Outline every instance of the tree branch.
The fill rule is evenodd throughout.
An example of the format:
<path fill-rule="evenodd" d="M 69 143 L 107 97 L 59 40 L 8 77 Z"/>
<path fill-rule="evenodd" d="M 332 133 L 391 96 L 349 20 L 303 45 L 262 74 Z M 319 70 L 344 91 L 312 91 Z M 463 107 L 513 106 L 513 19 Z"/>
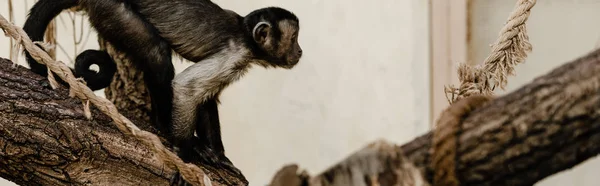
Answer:
<path fill-rule="evenodd" d="M 21 185 L 137 185 L 165 185 L 175 171 L 163 166 L 147 147 L 136 140 L 123 135 L 112 123 L 111 119 L 94 108 L 92 110 L 93 120 L 87 120 L 83 111 L 83 105 L 79 99 L 68 97 L 68 90 L 63 86 L 53 91 L 46 79 L 21 66 L 14 67 L 10 61 L 0 58 L 0 176 Z M 242 185 L 246 183 L 245 179 L 210 167 L 200 166 L 213 180 L 226 185 Z"/>
<path fill-rule="evenodd" d="M 548 176 L 570 168 L 600 153 L 600 119 L 600 49 L 557 68 L 546 75 L 540 77 L 516 91 L 496 99 L 490 103 L 475 110 L 467 116 L 462 124 L 462 132 L 458 135 L 457 164 L 457 175 L 462 185 L 531 185 Z M 285 166 L 273 179 L 273 185 L 293 185 L 280 183 L 301 183 L 297 180 L 309 181 L 314 185 L 369 185 L 373 183 L 409 185 L 415 185 L 422 177 L 417 174 L 407 177 L 400 173 L 411 173 L 412 166 L 419 168 L 427 183 L 431 183 L 433 170 L 430 166 L 431 131 L 402 146 L 398 146 L 385 142 L 377 142 L 357 152 L 331 168 L 312 178 L 304 174 L 298 174 L 294 171 L 294 166 Z M 408 161 L 412 163 L 411 166 L 401 166 Z M 381 177 L 387 173 L 388 177 Z"/>

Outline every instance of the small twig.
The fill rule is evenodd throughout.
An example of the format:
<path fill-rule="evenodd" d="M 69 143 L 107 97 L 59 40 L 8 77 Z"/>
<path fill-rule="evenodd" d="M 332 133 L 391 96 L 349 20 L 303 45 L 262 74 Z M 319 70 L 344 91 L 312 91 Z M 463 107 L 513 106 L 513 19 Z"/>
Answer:
<path fill-rule="evenodd" d="M 13 39 L 10 39 L 9 43 L 10 45 L 10 51 L 11 51 L 9 55 L 9 59 L 14 62 L 16 63 L 15 60 L 17 56 L 15 54 L 16 49 L 14 47 L 14 43 Z M 14 13 L 12 0 L 8 0 L 8 7 L 9 15 L 9 19 L 11 23 L 14 23 Z"/>
<path fill-rule="evenodd" d="M 84 23 L 84 19 L 81 15 L 80 24 L 80 33 L 79 31 L 80 35 L 78 40 L 77 38 L 76 42 L 75 40 L 76 46 L 80 44 L 81 44 L 82 40 L 83 40 L 84 26 L 83 27 Z M 80 16 L 75 15 L 75 18 Z M 75 25 L 74 26 L 75 28 Z"/>
<path fill-rule="evenodd" d="M 76 29 L 75 22 L 74 12 L 69 11 L 68 14 L 71 21 L 73 42 L 73 50 L 74 50 L 73 62 L 78 52 L 77 47 Z"/>
<path fill-rule="evenodd" d="M 88 29 L 87 33 L 85 37 L 85 39 L 81 45 L 81 49 L 80 47 L 79 51 L 83 51 L 86 45 L 89 40 L 91 34 L 93 30 L 92 29 Z M 77 55 L 76 53 L 75 55 Z"/>

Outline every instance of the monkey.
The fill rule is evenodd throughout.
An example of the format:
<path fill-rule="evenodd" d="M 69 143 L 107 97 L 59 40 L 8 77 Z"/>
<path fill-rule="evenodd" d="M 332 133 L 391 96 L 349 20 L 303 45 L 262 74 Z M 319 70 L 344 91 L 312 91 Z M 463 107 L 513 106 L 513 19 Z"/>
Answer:
<path fill-rule="evenodd" d="M 198 151 L 193 144 L 207 147 L 199 150 L 199 154 L 216 155 L 218 159 L 225 158 L 218 115 L 218 97 L 223 89 L 243 76 L 253 64 L 267 68 L 276 68 L 291 69 L 298 63 L 302 55 L 302 49 L 298 43 L 299 21 L 296 15 L 285 9 L 277 7 L 268 7 L 255 10 L 242 17 L 233 11 L 225 9 L 208 0 L 106 0 L 102 1 L 86 0 L 40 0 L 32 8 L 24 26 L 30 28 L 25 31 L 34 39 L 41 40 L 43 31 L 49 22 L 63 10 L 75 6 L 86 12 L 93 28 L 106 40 L 118 50 L 126 53 L 132 58 L 137 68 L 142 69 L 144 73 L 144 81 L 150 94 L 152 107 L 152 122 L 159 126 L 170 135 L 178 155 L 185 161 L 189 161 L 190 151 Z M 195 63 L 176 76 L 172 62 L 172 51 L 186 59 Z M 98 83 L 98 79 L 89 78 L 88 84 Z"/>
<path fill-rule="evenodd" d="M 218 97 L 224 88 L 241 78 L 253 64 L 267 68 L 276 67 L 287 69 L 293 68 L 299 61 L 302 55 L 302 50 L 298 42 L 299 26 L 299 21 L 296 15 L 289 11 L 278 7 L 268 7 L 255 10 L 244 16 L 239 15 L 233 11 L 224 9 L 208 0 L 130 0 L 131 5 L 135 11 L 139 12 L 148 22 L 156 27 L 162 37 L 173 43 L 181 43 L 172 46 L 179 55 L 196 63 L 176 75 L 172 82 L 173 97 L 172 124 L 171 133 L 177 146 L 176 150 L 181 157 L 192 154 L 186 151 L 193 150 L 191 143 L 195 131 L 199 144 L 208 146 L 202 150 L 212 151 L 205 154 L 217 153 L 218 159 L 226 159 L 220 131 L 220 124 L 218 112 Z M 187 43 L 204 43 L 198 48 L 188 48 Z M 183 9 L 197 11 L 197 13 L 185 13 Z M 198 17 L 207 18 L 207 20 L 197 21 Z M 200 33 L 186 35 L 180 32 Z M 177 16 L 171 16 L 174 12 L 181 13 Z M 177 24 L 182 21 L 186 24 Z"/>
<path fill-rule="evenodd" d="M 295 14 L 278 7 L 269 7 L 255 10 L 243 17 L 230 10 L 223 9 L 209 1 L 199 0 L 173 0 L 169 1 L 155 0 L 131 0 L 132 7 L 161 32 L 161 36 L 174 43 L 205 43 L 200 47 L 191 49 L 182 44 L 174 46 L 174 50 L 185 58 L 197 62 L 176 75 L 172 82 L 173 97 L 172 126 L 171 130 L 176 142 L 179 146 L 178 151 L 180 155 L 191 154 L 184 151 L 192 149 L 189 143 L 195 132 L 201 144 L 208 145 L 206 149 L 211 150 L 223 159 L 224 149 L 220 132 L 220 125 L 218 113 L 218 98 L 223 89 L 243 76 L 251 65 L 255 64 L 266 68 L 275 67 L 290 69 L 296 65 L 302 56 L 302 49 L 298 43 L 299 21 Z M 178 21 L 168 14 L 185 8 L 196 10 L 201 13 L 187 15 L 180 19 L 189 19 L 195 24 L 173 24 Z M 193 22 L 198 17 L 211 17 L 205 22 Z M 200 34 L 188 36 L 181 35 L 182 30 Z M 156 8 L 160 4 L 163 9 Z M 200 53 L 208 55 L 195 55 Z"/>

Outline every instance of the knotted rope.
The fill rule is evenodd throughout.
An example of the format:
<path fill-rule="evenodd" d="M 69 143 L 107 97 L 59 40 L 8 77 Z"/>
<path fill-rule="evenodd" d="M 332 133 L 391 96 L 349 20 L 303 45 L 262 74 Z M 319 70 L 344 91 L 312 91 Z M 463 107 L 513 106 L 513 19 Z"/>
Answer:
<path fill-rule="evenodd" d="M 210 178 L 199 168 L 192 164 L 185 163 L 175 154 L 164 147 L 157 136 L 149 132 L 141 130 L 124 116 L 120 114 L 116 107 L 108 100 L 97 96 L 83 83 L 74 76 L 69 68 L 64 63 L 52 60 L 48 54 L 33 43 L 25 32 L 20 28 L 7 21 L 4 17 L 0 15 L 0 26 L 8 36 L 20 43 L 31 55 L 35 60 L 47 66 L 49 70 L 55 73 L 66 82 L 69 84 L 71 96 L 77 96 L 84 103 L 92 103 L 101 111 L 112 119 L 119 130 L 126 135 L 134 137 L 149 147 L 154 152 L 158 159 L 164 163 L 167 167 L 178 170 L 184 179 L 190 183 L 196 185 L 212 185 Z"/>
<path fill-rule="evenodd" d="M 536 0 L 518 0 L 513 11 L 509 16 L 508 20 L 500 32 L 499 36 L 493 46 L 491 54 L 485 59 L 483 63 L 472 67 L 464 63 L 459 66 L 458 71 L 459 80 L 461 84 L 457 89 L 453 86 L 445 87 L 445 93 L 447 98 L 450 103 L 450 107 L 443 112 L 438 120 L 433 132 L 431 152 L 431 166 L 434 172 L 433 177 L 433 185 L 454 186 L 460 185 L 460 181 L 456 172 L 457 164 L 458 136 L 462 129 L 462 123 L 465 117 L 473 110 L 490 101 L 494 90 L 497 87 L 504 89 L 507 83 L 507 75 L 514 75 L 514 66 L 523 62 L 527 55 L 532 49 L 526 30 L 525 23 L 529 17 L 531 8 L 535 5 Z"/>

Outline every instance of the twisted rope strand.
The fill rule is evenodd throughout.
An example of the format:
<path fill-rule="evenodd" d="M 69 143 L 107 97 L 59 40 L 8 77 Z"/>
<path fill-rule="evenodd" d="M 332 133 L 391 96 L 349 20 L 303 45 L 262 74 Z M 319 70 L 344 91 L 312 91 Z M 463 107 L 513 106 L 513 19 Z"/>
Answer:
<path fill-rule="evenodd" d="M 504 26 L 500 31 L 499 35 L 492 48 L 491 52 L 484 61 L 484 62 L 473 67 L 463 64 L 459 66 L 458 71 L 460 86 L 457 88 L 452 85 L 445 87 L 446 97 L 449 103 L 453 103 L 459 99 L 470 96 L 475 94 L 492 95 L 496 87 L 504 89 L 507 83 L 507 76 L 514 75 L 514 67 L 518 64 L 523 62 L 526 58 L 528 53 L 532 51 L 532 47 L 527 34 L 526 23 L 529 17 L 531 8 L 536 4 L 536 0 L 520 0 L 516 3 L 514 11 L 510 13 L 507 21 Z"/>

